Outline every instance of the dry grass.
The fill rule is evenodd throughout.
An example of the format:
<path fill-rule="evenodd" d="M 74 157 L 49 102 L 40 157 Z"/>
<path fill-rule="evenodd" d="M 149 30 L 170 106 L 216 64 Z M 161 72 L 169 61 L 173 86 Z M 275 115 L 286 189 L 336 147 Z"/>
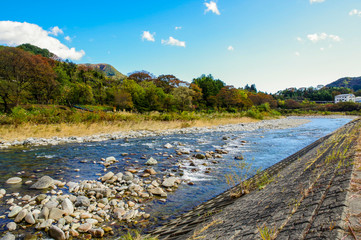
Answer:
<path fill-rule="evenodd" d="M 120 132 L 128 132 L 134 130 L 143 130 L 158 131 L 168 129 L 178 129 L 186 127 L 209 127 L 221 125 L 254 122 L 259 121 L 251 118 L 244 117 L 240 118 L 209 119 L 202 120 L 186 121 L 156 121 L 152 120 L 135 122 L 127 121 L 114 122 L 110 123 L 106 122 L 90 123 L 68 124 L 63 123 L 61 124 L 45 124 L 41 125 L 29 124 L 22 124 L 18 126 L 0 126 L 0 140 L 8 141 L 19 140 L 24 140 L 31 137 L 38 138 L 50 138 L 56 136 L 60 137 L 81 136 L 86 136 L 109 133 Z"/>

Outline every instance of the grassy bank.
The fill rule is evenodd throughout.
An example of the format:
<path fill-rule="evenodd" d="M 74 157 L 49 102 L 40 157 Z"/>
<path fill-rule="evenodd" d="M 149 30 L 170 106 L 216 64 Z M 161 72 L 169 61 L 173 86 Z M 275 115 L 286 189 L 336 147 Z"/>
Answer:
<path fill-rule="evenodd" d="M 18 107 L 13 109 L 12 113 L 0 115 L 0 140 L 10 141 L 17 140 L 23 140 L 30 137 L 41 138 L 50 138 L 54 136 L 62 137 L 79 136 L 86 136 L 98 134 L 118 132 L 122 131 L 126 132 L 134 130 L 148 130 L 155 131 L 169 129 L 176 129 L 188 127 L 207 127 L 220 125 L 253 122 L 261 119 L 278 117 L 281 115 L 276 111 L 270 110 L 266 111 L 258 108 L 253 108 L 247 111 L 235 113 L 219 112 L 202 112 L 163 113 L 155 112 L 139 114 L 140 113 L 120 112 L 107 112 L 100 110 L 91 112 L 68 108 L 63 106 L 46 106 L 38 107 L 31 106 L 22 108 Z"/>

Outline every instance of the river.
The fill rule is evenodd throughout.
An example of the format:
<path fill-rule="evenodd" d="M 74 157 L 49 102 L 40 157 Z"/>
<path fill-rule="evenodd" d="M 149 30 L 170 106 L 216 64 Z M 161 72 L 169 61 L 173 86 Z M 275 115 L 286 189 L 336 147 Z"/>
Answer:
<path fill-rule="evenodd" d="M 104 166 L 93 162 L 99 162 L 100 158 L 112 156 L 121 161 L 109 167 L 107 171 L 124 172 L 126 168 L 144 169 L 144 161 L 150 157 L 155 158 L 159 163 L 153 168 L 159 173 L 172 173 L 186 181 L 191 181 L 194 185 L 181 184 L 177 191 L 169 194 L 166 202 L 155 200 L 146 205 L 145 211 L 151 214 L 155 225 L 174 217 L 221 193 L 231 186 L 226 181 L 226 174 L 238 175 L 246 170 L 234 166 L 239 164 L 240 160 L 235 160 L 235 156 L 243 156 L 245 162 L 251 166 L 250 173 L 256 169 L 265 169 L 306 146 L 321 137 L 334 131 L 352 119 L 346 118 L 320 118 L 314 117 L 307 123 L 297 127 L 286 129 L 262 129 L 254 131 L 241 131 L 213 132 L 185 134 L 178 134 L 162 136 L 112 140 L 102 142 L 69 144 L 54 146 L 12 148 L 0 150 L 0 188 L 6 189 L 8 193 L 18 192 L 22 195 L 26 193 L 31 195 L 31 191 L 26 184 L 14 185 L 8 185 L 4 182 L 9 178 L 15 176 L 21 176 L 24 182 L 32 179 L 36 176 L 48 175 L 56 179 L 60 179 L 64 181 L 77 181 L 89 179 L 97 179 L 100 174 L 104 175 Z M 198 152 L 213 151 L 218 148 L 228 151 L 221 159 L 216 159 L 219 163 L 213 163 L 208 160 L 198 160 L 192 159 L 193 165 L 188 157 Z M 176 149 L 191 150 L 191 155 L 176 156 Z M 0 216 L 4 214 L 8 207 L 0 199 Z M 11 219 L 5 218 L 0 220 L 0 231 L 4 231 L 6 223 Z M 167 149 L 162 146 L 169 142 L 174 148 Z"/>

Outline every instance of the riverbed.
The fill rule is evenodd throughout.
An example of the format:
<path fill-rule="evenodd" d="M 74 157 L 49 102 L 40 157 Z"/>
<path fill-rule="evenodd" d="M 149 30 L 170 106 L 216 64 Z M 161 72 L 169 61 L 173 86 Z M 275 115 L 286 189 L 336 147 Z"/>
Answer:
<path fill-rule="evenodd" d="M 297 151 L 321 137 L 334 131 L 351 120 L 351 118 L 323 118 L 314 117 L 310 118 L 286 118 L 283 127 L 268 122 L 258 127 L 254 124 L 247 129 L 247 125 L 227 126 L 211 129 L 184 130 L 165 134 L 150 134 L 139 137 L 126 137 L 103 141 L 61 144 L 53 146 L 35 146 L 11 148 L 0 150 L 0 188 L 6 189 L 7 193 L 18 192 L 22 195 L 35 193 L 25 184 L 9 185 L 4 183 L 9 177 L 20 176 L 25 182 L 40 176 L 47 175 L 55 179 L 66 182 L 70 181 L 93 180 L 109 171 L 115 172 L 123 172 L 128 169 L 138 169 L 140 174 L 145 167 L 144 163 L 151 157 L 157 160 L 158 164 L 153 166 L 154 170 L 163 176 L 174 175 L 183 181 L 177 190 L 168 194 L 167 200 L 156 199 L 144 205 L 145 211 L 151 215 L 151 227 L 168 220 L 219 194 L 229 188 L 233 183 L 226 180 L 226 176 L 238 177 L 245 173 L 250 175 L 257 170 L 265 169 Z M 217 158 L 207 159 L 197 159 L 192 156 L 215 150 L 217 149 L 225 152 Z M 113 156 L 119 161 L 106 168 L 98 161 L 109 156 Z M 9 218 L 0 219 L 0 231 L 4 231 Z M 8 207 L 3 200 L 0 205 L 0 215 L 4 215 Z M 241 162 L 247 164 L 248 171 L 243 167 L 239 167 Z M 165 148 L 165 144 L 170 144 L 171 148 Z M 298 124 L 286 124 L 297 122 Z"/>

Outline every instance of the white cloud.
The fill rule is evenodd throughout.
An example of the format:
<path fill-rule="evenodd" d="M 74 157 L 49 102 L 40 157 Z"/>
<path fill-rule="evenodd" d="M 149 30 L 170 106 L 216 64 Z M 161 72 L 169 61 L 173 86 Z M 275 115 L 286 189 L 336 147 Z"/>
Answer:
<path fill-rule="evenodd" d="M 210 11 L 218 15 L 220 15 L 220 13 L 217 6 L 216 2 L 211 1 L 208 3 L 206 2 L 204 3 L 207 8 L 205 11 L 205 13 L 209 12 Z"/>
<path fill-rule="evenodd" d="M 354 9 L 350 11 L 349 14 L 351 16 L 356 15 L 361 17 L 361 11 L 357 10 L 358 9 Z"/>
<path fill-rule="evenodd" d="M 325 1 L 326 0 L 310 0 L 311 5 L 313 3 L 321 3 Z"/>
<path fill-rule="evenodd" d="M 297 50 L 295 53 L 295 54 L 297 57 L 301 55 L 300 54 Z"/>
<path fill-rule="evenodd" d="M 66 36 L 64 39 L 69 42 L 73 41 L 72 40 L 70 36 Z"/>
<path fill-rule="evenodd" d="M 49 32 L 48 33 L 52 35 L 57 36 L 60 34 L 63 34 L 63 30 L 61 29 L 57 26 L 56 26 L 52 28 L 51 28 Z"/>
<path fill-rule="evenodd" d="M 232 51 L 234 51 L 234 47 L 232 46 L 228 46 L 227 50 Z"/>
<path fill-rule="evenodd" d="M 300 42 L 303 42 L 303 39 L 301 37 L 297 37 L 296 40 Z"/>
<path fill-rule="evenodd" d="M 340 42 L 341 40 L 341 38 L 339 36 L 335 35 L 329 35 L 325 33 L 319 33 L 321 34 L 314 33 L 316 34 L 308 34 L 307 37 L 310 41 L 315 43 L 323 40 L 331 40 L 335 42 Z"/>
<path fill-rule="evenodd" d="M 152 34 L 148 31 L 143 31 L 142 38 L 142 40 L 145 40 L 154 42 L 155 40 L 154 35 L 155 37 L 155 33 Z"/>
<path fill-rule="evenodd" d="M 64 59 L 68 59 L 77 60 L 81 59 L 85 54 L 84 50 L 77 51 L 73 48 L 69 48 L 63 44 L 57 39 L 48 35 L 50 33 L 43 29 L 38 25 L 25 22 L 23 23 L 19 22 L 7 21 L 0 21 L 0 43 L 5 44 L 10 46 L 14 46 L 26 43 L 29 43 L 38 47 L 47 49 L 51 52 Z"/>
<path fill-rule="evenodd" d="M 181 30 L 183 28 L 181 26 L 177 26 L 176 25 L 175 30 Z"/>
<path fill-rule="evenodd" d="M 186 45 L 185 41 L 180 41 L 172 37 L 168 37 L 170 38 L 167 40 L 161 40 L 161 43 L 165 45 L 169 45 L 182 47 L 186 47 Z"/>
<path fill-rule="evenodd" d="M 321 46 L 320 50 L 323 51 L 326 49 L 322 47 Z"/>

